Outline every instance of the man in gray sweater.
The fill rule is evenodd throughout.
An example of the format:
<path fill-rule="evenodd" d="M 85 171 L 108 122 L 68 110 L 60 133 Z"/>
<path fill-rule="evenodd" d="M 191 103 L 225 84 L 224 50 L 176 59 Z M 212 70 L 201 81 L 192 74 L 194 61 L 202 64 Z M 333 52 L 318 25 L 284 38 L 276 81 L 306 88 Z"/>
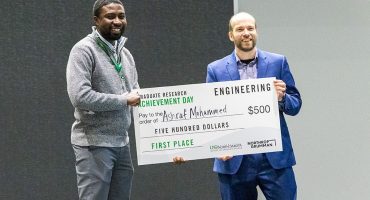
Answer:
<path fill-rule="evenodd" d="M 127 131 L 131 123 L 131 107 L 140 104 L 140 98 L 135 89 L 139 88 L 137 73 L 134 60 L 131 54 L 124 46 L 126 38 L 122 36 L 127 24 L 124 7 L 120 0 L 98 0 L 94 3 L 93 12 L 95 25 L 91 33 L 74 45 L 70 53 L 66 71 L 68 95 L 75 110 L 74 114 L 75 120 L 72 126 L 71 135 L 71 141 L 76 157 L 76 168 L 79 199 L 96 199 L 101 200 L 130 199 L 133 171 L 133 167 L 130 152 L 128 135 Z"/>

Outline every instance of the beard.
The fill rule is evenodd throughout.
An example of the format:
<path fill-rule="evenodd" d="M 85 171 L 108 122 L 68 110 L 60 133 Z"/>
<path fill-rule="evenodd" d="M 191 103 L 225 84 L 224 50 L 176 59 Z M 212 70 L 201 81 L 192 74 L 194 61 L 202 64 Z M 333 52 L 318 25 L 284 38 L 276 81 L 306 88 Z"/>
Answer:
<path fill-rule="evenodd" d="M 251 45 L 244 45 L 242 41 L 235 42 L 236 47 L 241 50 L 245 52 L 248 52 L 254 49 L 256 45 L 256 40 L 254 39 L 251 40 Z"/>
<path fill-rule="evenodd" d="M 103 30 L 99 30 L 99 32 L 103 38 L 104 37 L 106 40 L 111 41 L 112 41 L 120 39 L 123 34 L 125 30 L 125 26 L 121 27 L 119 33 L 116 33 L 111 30 L 114 28 L 111 28 Z"/>

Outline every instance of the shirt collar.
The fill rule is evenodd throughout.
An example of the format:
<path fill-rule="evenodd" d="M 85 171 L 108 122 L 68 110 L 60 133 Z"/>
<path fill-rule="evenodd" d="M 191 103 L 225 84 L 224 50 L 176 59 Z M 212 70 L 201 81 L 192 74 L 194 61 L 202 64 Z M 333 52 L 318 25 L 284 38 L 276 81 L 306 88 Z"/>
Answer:
<path fill-rule="evenodd" d="M 242 64 L 242 62 L 241 62 L 239 57 L 237 55 L 234 49 L 234 53 L 237 65 L 238 64 Z M 256 51 L 256 54 L 254 60 L 250 63 L 256 62 L 258 59 L 258 51 Z"/>

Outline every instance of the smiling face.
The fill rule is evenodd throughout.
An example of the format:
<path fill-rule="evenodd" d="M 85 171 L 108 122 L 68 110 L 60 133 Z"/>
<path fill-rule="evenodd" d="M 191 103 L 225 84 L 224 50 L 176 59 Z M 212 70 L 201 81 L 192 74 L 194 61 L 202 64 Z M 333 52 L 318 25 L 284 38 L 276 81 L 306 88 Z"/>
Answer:
<path fill-rule="evenodd" d="M 236 48 L 244 52 L 249 52 L 255 49 L 258 35 L 257 33 L 255 20 L 254 17 L 246 13 L 241 13 L 232 17 L 230 21 L 229 39 L 233 42 L 234 42 Z"/>
<path fill-rule="evenodd" d="M 110 41 L 118 40 L 122 35 L 127 25 L 127 23 L 124 8 L 121 4 L 114 3 L 110 3 L 100 8 L 99 14 L 98 16 L 94 16 L 94 20 L 96 27 L 98 31 L 101 35 L 103 37 L 107 40 Z"/>

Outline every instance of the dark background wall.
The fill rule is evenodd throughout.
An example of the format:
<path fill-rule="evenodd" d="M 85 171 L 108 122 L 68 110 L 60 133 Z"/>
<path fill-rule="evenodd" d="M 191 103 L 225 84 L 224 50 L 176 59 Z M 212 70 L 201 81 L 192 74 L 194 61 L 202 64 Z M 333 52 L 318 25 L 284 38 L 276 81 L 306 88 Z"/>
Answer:
<path fill-rule="evenodd" d="M 0 5 L 0 127 L 0 199 L 14 200 L 33 199 L 42 200 L 77 199 L 77 193 L 74 163 L 74 156 L 70 143 L 70 128 L 73 121 L 73 109 L 67 96 L 65 78 L 65 69 L 70 49 L 79 40 L 91 32 L 91 11 L 94 0 L 54 0 L 20 1 L 1 0 Z M 128 20 L 128 28 L 125 35 L 129 38 L 127 45 L 136 60 L 141 88 L 205 82 L 206 64 L 231 52 L 233 48 L 227 37 L 227 21 L 233 13 L 232 1 L 209 0 L 205 1 L 189 0 L 130 0 L 124 2 Z M 174 166 L 172 163 L 137 167 L 134 132 L 132 128 L 130 134 L 133 159 L 135 166 L 135 172 L 132 199 L 169 199 L 219 199 L 217 177 L 211 170 L 213 161 L 209 159 L 189 162 L 181 166 Z"/>

